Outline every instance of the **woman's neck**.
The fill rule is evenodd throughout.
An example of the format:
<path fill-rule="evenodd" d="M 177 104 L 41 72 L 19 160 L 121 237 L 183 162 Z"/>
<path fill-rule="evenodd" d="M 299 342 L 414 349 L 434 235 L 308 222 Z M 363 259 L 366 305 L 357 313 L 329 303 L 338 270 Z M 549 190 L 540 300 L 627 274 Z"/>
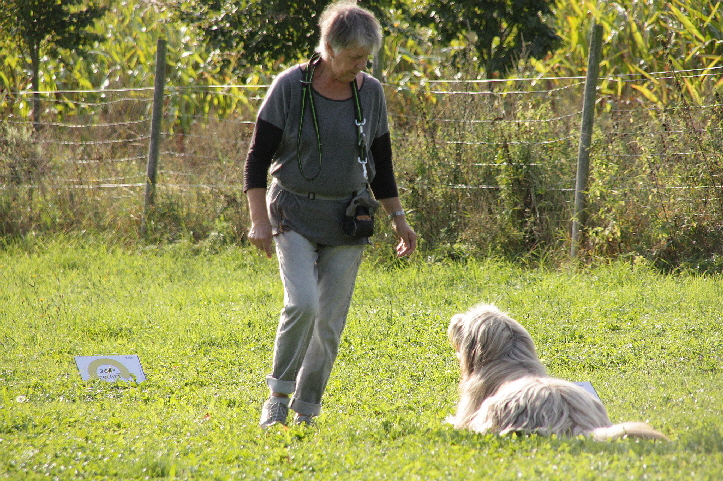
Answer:
<path fill-rule="evenodd" d="M 312 82 L 312 85 L 317 92 L 325 97 L 335 100 L 346 100 L 351 98 L 352 94 L 349 83 L 338 80 L 334 75 L 333 71 L 329 62 L 322 59 L 316 68 Z"/>

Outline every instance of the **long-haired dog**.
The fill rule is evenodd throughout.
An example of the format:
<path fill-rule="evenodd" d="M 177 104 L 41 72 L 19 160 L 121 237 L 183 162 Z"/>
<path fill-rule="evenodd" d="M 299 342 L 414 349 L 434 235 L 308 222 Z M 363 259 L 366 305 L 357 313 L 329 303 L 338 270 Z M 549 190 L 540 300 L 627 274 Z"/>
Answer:
<path fill-rule="evenodd" d="M 665 436 L 644 423 L 632 422 L 613 425 L 602 403 L 592 395 L 576 384 L 549 376 L 537 355 L 533 340 L 525 328 L 493 305 L 477 305 L 467 312 L 453 316 L 448 331 L 448 337 L 458 356 L 461 370 L 460 399 L 455 416 L 448 420 L 457 428 L 463 428 L 482 433 L 535 433 L 543 435 L 573 436 L 586 435 L 598 440 L 614 439 L 625 436 L 668 440 Z"/>

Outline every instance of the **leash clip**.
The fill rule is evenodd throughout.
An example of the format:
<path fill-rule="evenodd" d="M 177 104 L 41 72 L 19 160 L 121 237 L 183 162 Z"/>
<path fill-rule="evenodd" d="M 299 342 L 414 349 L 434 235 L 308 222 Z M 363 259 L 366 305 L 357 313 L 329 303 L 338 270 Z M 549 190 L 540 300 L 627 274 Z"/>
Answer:
<path fill-rule="evenodd" d="M 365 142 L 365 133 L 363 127 L 366 123 L 366 119 L 364 119 L 360 122 L 355 120 L 355 123 L 358 128 L 358 145 L 360 146 L 364 146 Z"/>

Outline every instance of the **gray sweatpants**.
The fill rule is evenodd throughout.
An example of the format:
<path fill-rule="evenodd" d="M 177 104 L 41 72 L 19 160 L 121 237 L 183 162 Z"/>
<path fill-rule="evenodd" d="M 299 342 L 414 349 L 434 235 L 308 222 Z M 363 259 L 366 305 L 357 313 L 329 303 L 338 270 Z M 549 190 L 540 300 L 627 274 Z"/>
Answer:
<path fill-rule="evenodd" d="M 272 393 L 295 394 L 290 406 L 294 411 L 309 415 L 318 415 L 321 410 L 321 399 L 338 352 L 341 335 L 345 326 L 355 282 L 365 245 L 343 246 L 329 246 L 317 244 L 292 231 L 287 231 L 275 236 L 276 249 L 284 291 L 284 306 L 281 312 L 274 348 L 272 373 L 265 378 Z"/>

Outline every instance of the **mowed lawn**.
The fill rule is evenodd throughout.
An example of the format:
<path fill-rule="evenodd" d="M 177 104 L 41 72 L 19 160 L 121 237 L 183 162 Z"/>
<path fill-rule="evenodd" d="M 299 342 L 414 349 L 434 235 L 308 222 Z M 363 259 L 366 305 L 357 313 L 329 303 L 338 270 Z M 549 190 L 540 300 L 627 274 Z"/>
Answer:
<path fill-rule="evenodd" d="M 643 265 L 619 262 L 603 267 L 568 269 L 527 269 L 497 261 L 437 262 L 420 255 L 407 262 L 392 262 L 372 246 L 362 267 L 340 353 L 324 401 L 324 411 L 315 427 L 260 430 L 257 425 L 282 297 L 275 260 L 266 260 L 248 248 L 177 245 L 169 247 L 122 248 L 103 242 L 66 238 L 30 241 L 0 250 L 0 479 L 25 480 L 127 479 L 270 480 L 279 479 L 411 480 L 583 480 L 588 479 L 723 480 L 723 283 L 720 276 L 663 275 Z M 581 438 L 562 439 L 533 436 L 495 436 L 456 431 L 443 421 L 455 408 L 459 367 L 445 337 L 449 317 L 479 302 L 495 303 L 528 328 L 550 373 L 574 381 L 591 381 L 615 422 L 646 421 L 670 437 L 670 443 L 628 440 L 600 443 Z M 148 380 L 139 384 L 81 380 L 74 356 L 138 354 Z"/>

